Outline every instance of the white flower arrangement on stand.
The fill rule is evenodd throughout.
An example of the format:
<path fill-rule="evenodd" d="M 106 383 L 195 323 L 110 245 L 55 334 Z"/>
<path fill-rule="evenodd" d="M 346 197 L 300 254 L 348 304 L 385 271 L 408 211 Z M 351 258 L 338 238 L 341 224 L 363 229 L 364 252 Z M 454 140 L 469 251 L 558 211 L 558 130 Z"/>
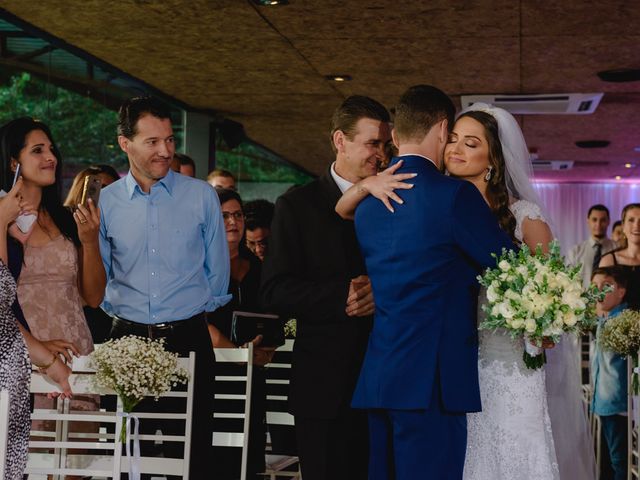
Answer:
<path fill-rule="evenodd" d="M 612 351 L 622 356 L 629 356 L 633 364 L 632 372 L 631 392 L 637 396 L 639 392 L 638 369 L 638 355 L 640 348 L 640 312 L 634 310 L 626 309 L 616 316 L 606 321 L 600 333 L 600 346 L 604 349 Z"/>
<path fill-rule="evenodd" d="M 478 328 L 491 330 L 502 329 L 507 330 L 513 338 L 524 338 L 524 346 L 523 359 L 526 366 L 531 369 L 541 368 L 547 360 L 544 351 L 541 347 L 544 340 L 549 339 L 557 343 L 565 332 L 578 334 L 593 327 L 596 321 L 595 302 L 605 294 L 593 286 L 585 290 L 582 286 L 581 267 L 567 267 L 561 254 L 558 242 L 554 240 L 550 245 L 548 254 L 544 254 L 539 245 L 533 255 L 525 244 L 519 252 L 503 250 L 502 256 L 493 255 L 497 260 L 497 268 L 487 269 L 484 275 L 478 277 L 479 283 L 487 288 L 487 302 L 482 307 L 487 316 Z"/>
<path fill-rule="evenodd" d="M 167 351 L 164 347 L 164 339 L 154 340 L 131 335 L 115 340 L 110 340 L 96 348 L 94 352 L 90 354 L 90 365 L 97 370 L 93 380 L 97 388 L 116 392 L 123 405 L 123 411 L 128 414 L 132 412 L 134 407 L 146 396 L 152 396 L 157 399 L 163 394 L 179 383 L 185 383 L 188 379 L 188 374 L 186 370 L 178 366 L 178 355 Z M 121 437 L 124 444 L 126 436 L 125 424 L 123 423 Z"/>

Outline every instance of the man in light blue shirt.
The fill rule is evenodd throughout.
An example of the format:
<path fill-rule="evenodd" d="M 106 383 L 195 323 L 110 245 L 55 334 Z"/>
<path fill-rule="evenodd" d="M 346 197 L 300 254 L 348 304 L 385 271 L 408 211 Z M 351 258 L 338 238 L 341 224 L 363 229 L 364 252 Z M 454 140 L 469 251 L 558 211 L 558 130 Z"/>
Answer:
<path fill-rule="evenodd" d="M 204 315 L 227 303 L 231 297 L 227 295 L 230 265 L 225 229 L 217 196 L 213 188 L 205 182 L 177 174 L 170 169 L 175 147 L 169 111 L 156 100 L 149 97 L 139 97 L 127 100 L 119 110 L 118 143 L 129 159 L 130 171 L 126 176 L 103 190 L 101 200 L 100 248 L 107 275 L 107 284 L 103 308 L 113 319 L 111 338 L 118 338 L 130 334 L 154 338 L 165 338 L 167 349 L 185 356 L 191 351 L 196 351 L 196 360 L 190 470 L 190 478 L 198 478 L 211 467 L 212 412 L 215 359 Z M 153 433 L 159 428 L 166 434 L 180 434 L 175 425 L 144 420 L 140 425 L 143 432 Z M 181 444 L 165 443 L 164 454 L 169 457 L 180 456 Z M 150 401 L 137 407 L 143 411 L 162 409 L 162 405 Z"/>

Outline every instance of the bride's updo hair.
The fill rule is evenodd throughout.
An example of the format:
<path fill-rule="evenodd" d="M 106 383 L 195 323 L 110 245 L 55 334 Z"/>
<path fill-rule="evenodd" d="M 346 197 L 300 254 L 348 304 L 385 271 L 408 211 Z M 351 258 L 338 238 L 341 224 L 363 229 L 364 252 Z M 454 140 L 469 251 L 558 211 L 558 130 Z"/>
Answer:
<path fill-rule="evenodd" d="M 490 180 L 488 181 L 486 195 L 490 208 L 497 218 L 502 229 L 506 232 L 515 240 L 516 220 L 509 207 L 511 202 L 506 182 L 506 167 L 502 147 L 499 137 L 498 124 L 495 118 L 488 113 L 478 110 L 465 112 L 457 118 L 469 117 L 477 121 L 483 126 L 489 149 L 489 163 L 492 168 Z"/>

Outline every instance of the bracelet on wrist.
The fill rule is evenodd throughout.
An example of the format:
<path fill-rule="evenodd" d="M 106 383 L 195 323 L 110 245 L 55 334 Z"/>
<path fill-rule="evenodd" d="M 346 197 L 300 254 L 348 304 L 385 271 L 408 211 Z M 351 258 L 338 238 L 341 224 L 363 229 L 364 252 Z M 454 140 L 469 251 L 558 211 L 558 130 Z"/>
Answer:
<path fill-rule="evenodd" d="M 46 374 L 47 369 L 51 367 L 59 358 L 57 354 L 53 353 L 53 356 L 50 362 L 44 365 L 39 365 L 34 363 L 34 364 L 38 369 L 40 373 Z"/>

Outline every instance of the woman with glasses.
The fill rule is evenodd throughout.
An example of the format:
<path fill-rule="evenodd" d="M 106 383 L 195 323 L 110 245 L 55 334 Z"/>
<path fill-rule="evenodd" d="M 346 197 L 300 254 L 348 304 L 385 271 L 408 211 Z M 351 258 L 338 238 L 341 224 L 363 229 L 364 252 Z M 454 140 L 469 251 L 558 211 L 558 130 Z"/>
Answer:
<path fill-rule="evenodd" d="M 221 210 L 224 221 L 231 265 L 231 275 L 228 292 L 233 298 L 228 304 L 208 315 L 209 330 L 214 348 L 236 348 L 240 346 L 231 341 L 232 318 L 235 311 L 263 313 L 258 301 L 258 294 L 261 272 L 261 261 L 246 248 L 244 241 L 245 221 L 242 201 L 238 193 L 233 190 L 216 188 L 221 206 Z M 266 435 L 264 419 L 266 410 L 266 382 L 264 366 L 271 361 L 275 348 L 259 347 L 260 339 L 259 335 L 253 341 L 254 345 L 253 372 L 249 447 L 248 452 L 248 480 L 263 478 L 258 473 L 264 472 Z M 240 452 L 229 452 L 225 448 L 225 454 L 218 458 L 216 468 L 216 478 L 223 480 L 237 478 L 240 472 L 241 462 Z"/>

